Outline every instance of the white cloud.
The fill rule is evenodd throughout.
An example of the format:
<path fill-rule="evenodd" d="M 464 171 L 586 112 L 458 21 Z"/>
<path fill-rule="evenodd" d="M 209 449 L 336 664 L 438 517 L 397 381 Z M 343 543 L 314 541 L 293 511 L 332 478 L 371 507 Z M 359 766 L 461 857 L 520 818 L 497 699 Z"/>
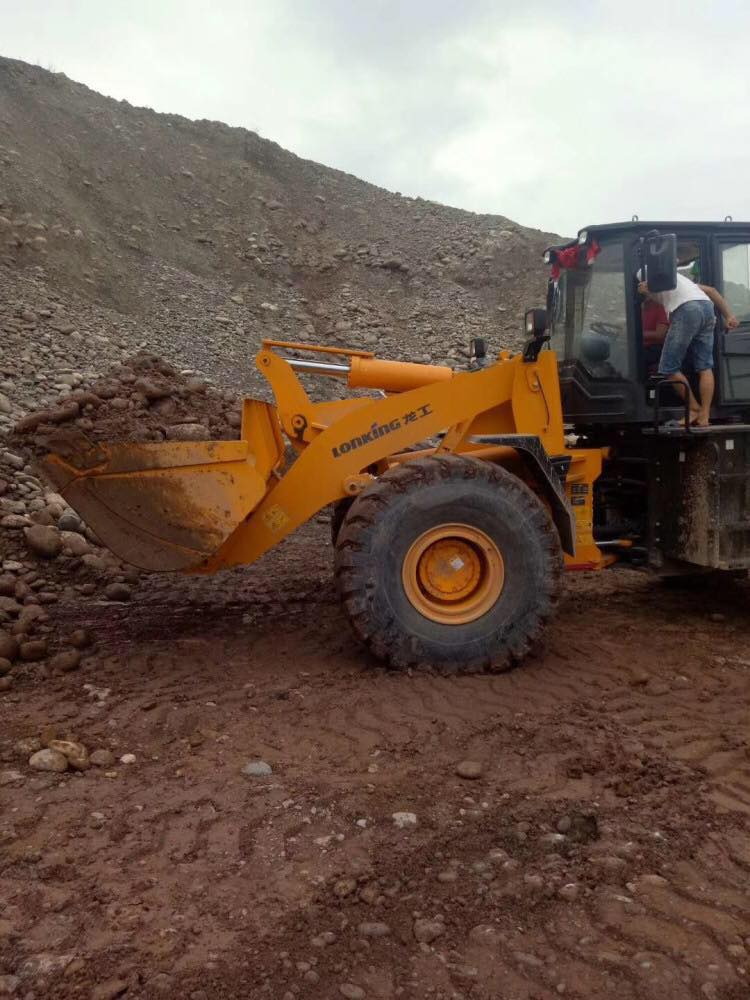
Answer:
<path fill-rule="evenodd" d="M 641 4 L 568 0 L 556 3 L 528 0 L 522 8 L 477 0 L 460 4 L 446 0 L 371 0 L 367 5 L 341 0 L 216 0 L 212 6 L 192 0 L 103 4 L 98 0 L 0 0 L 4 54 L 52 66 L 111 96 L 194 117 L 215 118 L 254 129 L 298 153 L 382 185 L 478 211 L 497 212 L 541 228 L 568 233 L 589 222 L 626 218 L 636 211 L 643 217 L 750 217 L 750 106 L 744 59 L 750 12 L 739 0 Z"/>

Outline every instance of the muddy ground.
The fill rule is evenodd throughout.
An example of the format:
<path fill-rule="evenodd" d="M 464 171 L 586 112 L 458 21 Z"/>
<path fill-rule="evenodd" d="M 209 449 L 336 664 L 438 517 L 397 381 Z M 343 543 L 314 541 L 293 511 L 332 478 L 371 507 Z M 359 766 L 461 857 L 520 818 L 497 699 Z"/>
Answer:
<path fill-rule="evenodd" d="M 63 628 L 92 627 L 98 643 L 78 671 L 56 676 L 32 665 L 0 699 L 0 993 L 28 998 L 182 997 L 287 1000 L 429 998 L 485 1000 L 745 998 L 750 994 L 750 649 L 750 595 L 745 584 L 680 591 L 633 572 L 572 576 L 545 651 L 516 671 L 491 678 L 390 674 L 363 656 L 348 632 L 332 587 L 327 526 L 317 521 L 252 569 L 215 578 L 158 578 L 138 590 L 131 604 L 62 604 L 54 610 Z M 53 732 L 112 755 L 83 773 L 43 774 L 28 767 L 29 750 Z M 242 773 L 248 762 L 271 766 L 270 776 Z"/>

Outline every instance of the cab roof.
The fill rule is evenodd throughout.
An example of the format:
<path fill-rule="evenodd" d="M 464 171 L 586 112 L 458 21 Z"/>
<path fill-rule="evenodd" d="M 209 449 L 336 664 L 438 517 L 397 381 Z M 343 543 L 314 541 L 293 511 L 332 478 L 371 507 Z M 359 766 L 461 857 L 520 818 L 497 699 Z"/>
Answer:
<path fill-rule="evenodd" d="M 709 221 L 668 221 L 634 220 L 605 224 L 593 224 L 582 228 L 578 233 L 578 238 L 583 233 L 635 232 L 657 229 L 663 232 L 688 233 L 700 232 L 705 233 L 741 231 L 750 230 L 750 222 L 736 221 L 729 218 L 725 220 Z"/>
<path fill-rule="evenodd" d="M 637 219 L 605 224 L 593 224 L 580 229 L 575 239 L 563 243 L 549 246 L 547 250 L 557 251 L 581 244 L 581 235 L 585 233 L 588 237 L 621 233 L 635 235 L 648 232 L 656 229 L 663 233 L 674 233 L 678 235 L 696 235 L 722 233 L 750 233 L 750 222 L 733 220 L 701 221 L 685 221 L 645 220 Z"/>

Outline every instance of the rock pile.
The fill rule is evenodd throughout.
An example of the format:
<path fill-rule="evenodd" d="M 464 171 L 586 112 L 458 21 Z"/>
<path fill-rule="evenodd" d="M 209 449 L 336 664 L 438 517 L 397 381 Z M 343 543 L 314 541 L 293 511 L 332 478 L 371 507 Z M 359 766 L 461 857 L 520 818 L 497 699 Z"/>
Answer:
<path fill-rule="evenodd" d="M 194 122 L 107 99 L 64 77 L 17 61 L 0 59 L 3 115 L 0 119 L 0 270 L 48 284 L 47 301 L 21 303 L 36 316 L 35 335 L 76 365 L 91 346 L 106 353 L 123 343 L 130 353 L 143 345 L 173 363 L 212 375 L 221 385 L 244 391 L 258 383 L 251 360 L 263 336 L 371 348 L 388 357 L 444 362 L 463 361 L 471 337 L 486 336 L 495 350 L 520 346 L 524 308 L 543 302 L 546 275 L 541 251 L 560 238 L 523 227 L 502 216 L 478 215 L 385 191 L 341 172 L 301 159 L 249 131 L 211 122 Z M 25 334 L 35 320 L 16 311 L 13 319 Z"/>
<path fill-rule="evenodd" d="M 205 380 L 178 371 L 166 362 L 152 355 L 142 353 L 115 368 L 102 377 L 60 394 L 52 405 L 33 411 L 15 423 L 13 441 L 45 451 L 57 428 L 76 428 L 92 441 L 145 441 L 230 439 L 237 438 L 241 420 L 240 407 L 234 392 L 216 392 Z"/>
<path fill-rule="evenodd" d="M 11 687 L 15 663 L 45 662 L 52 671 L 67 672 L 78 667 L 90 637 L 79 634 L 69 637 L 60 636 L 51 621 L 50 609 L 60 601 L 86 599 L 128 601 L 141 576 L 137 569 L 124 565 L 98 543 L 98 539 L 59 495 L 48 488 L 36 467 L 36 457 L 46 453 L 61 429 L 82 432 L 92 441 L 124 441 L 193 440 L 237 437 L 240 420 L 239 406 L 233 394 L 216 392 L 201 379 L 181 373 L 153 356 L 141 354 L 92 381 L 81 379 L 48 401 L 48 405 L 17 420 L 13 434 L 0 441 L 0 685 L 0 690 Z"/>

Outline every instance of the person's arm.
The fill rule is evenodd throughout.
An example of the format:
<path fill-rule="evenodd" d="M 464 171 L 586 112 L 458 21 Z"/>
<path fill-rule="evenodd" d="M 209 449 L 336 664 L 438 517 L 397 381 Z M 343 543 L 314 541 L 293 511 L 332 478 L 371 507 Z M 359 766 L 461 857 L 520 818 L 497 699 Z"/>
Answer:
<path fill-rule="evenodd" d="M 730 307 L 725 299 L 714 287 L 701 284 L 697 285 L 709 298 L 721 314 L 728 330 L 734 330 L 739 326 L 739 322 L 732 312 Z"/>
<path fill-rule="evenodd" d="M 664 323 L 658 323 L 655 329 L 647 330 L 643 330 L 643 342 L 645 346 L 661 346 L 664 342 L 668 328 L 668 324 Z"/>

